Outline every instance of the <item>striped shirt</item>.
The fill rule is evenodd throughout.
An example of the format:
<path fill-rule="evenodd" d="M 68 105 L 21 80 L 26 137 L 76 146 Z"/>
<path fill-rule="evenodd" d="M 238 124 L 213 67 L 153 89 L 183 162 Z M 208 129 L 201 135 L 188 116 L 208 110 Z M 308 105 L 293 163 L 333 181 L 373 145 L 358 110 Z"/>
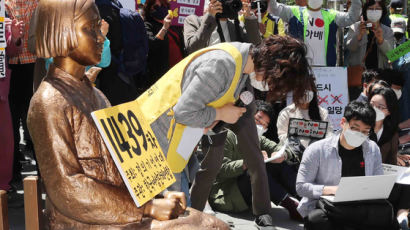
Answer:
<path fill-rule="evenodd" d="M 10 58 L 9 63 L 12 64 L 21 64 L 34 63 L 36 60 L 36 56 L 30 53 L 28 49 L 28 34 L 29 36 L 28 30 L 32 14 L 35 10 L 38 4 L 38 0 L 6 0 L 5 2 L 6 8 L 6 12 L 10 19 L 16 19 L 24 22 L 25 26 L 23 42 L 23 48 L 20 54 L 14 57 Z"/>

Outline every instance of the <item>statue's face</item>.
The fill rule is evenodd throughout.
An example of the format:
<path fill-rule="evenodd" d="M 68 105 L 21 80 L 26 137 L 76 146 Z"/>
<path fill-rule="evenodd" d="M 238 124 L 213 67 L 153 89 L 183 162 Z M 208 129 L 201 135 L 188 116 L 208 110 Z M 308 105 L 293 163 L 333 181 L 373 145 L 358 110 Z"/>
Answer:
<path fill-rule="evenodd" d="M 101 59 L 101 55 L 105 38 L 101 32 L 101 19 L 96 6 L 95 5 L 89 9 L 79 18 L 75 22 L 75 30 L 78 42 L 78 47 L 73 50 L 69 55 L 69 57 L 78 63 L 85 66 L 94 65 L 99 63 Z"/>

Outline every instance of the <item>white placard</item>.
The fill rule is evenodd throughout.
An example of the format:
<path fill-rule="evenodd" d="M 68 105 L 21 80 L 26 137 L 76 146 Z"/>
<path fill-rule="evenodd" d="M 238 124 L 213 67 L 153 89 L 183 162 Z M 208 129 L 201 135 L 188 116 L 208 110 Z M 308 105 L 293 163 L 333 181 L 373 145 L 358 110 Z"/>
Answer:
<path fill-rule="evenodd" d="M 0 17 L 5 17 L 5 0 L 0 0 Z"/>
<path fill-rule="evenodd" d="M 399 166 L 388 164 L 383 164 L 383 171 L 385 175 L 393 174 L 397 174 L 398 176 L 396 182 L 396 183 L 410 185 L 410 168 L 406 167 Z"/>
<path fill-rule="evenodd" d="M 5 48 L 7 45 L 6 38 L 5 23 L 5 19 L 4 17 L 0 17 L 0 48 Z"/>
<path fill-rule="evenodd" d="M 318 101 L 320 106 L 328 110 L 329 116 L 329 121 L 332 125 L 334 130 L 340 130 L 340 121 L 344 113 L 344 109 L 347 105 L 349 101 L 347 79 L 347 71 L 346 67 L 312 67 L 312 69 L 316 78 L 316 85 L 318 93 Z"/>
<path fill-rule="evenodd" d="M 2 78 L 6 77 L 6 59 L 5 48 L 0 48 L 0 78 Z"/>
<path fill-rule="evenodd" d="M 181 6 L 179 10 L 179 14 L 184 15 L 188 15 L 195 14 L 195 12 L 196 8 L 192 7 L 189 7 Z"/>
<path fill-rule="evenodd" d="M 187 126 L 184 130 L 179 145 L 178 143 L 177 151 L 186 161 L 189 160 L 190 156 L 191 156 L 194 149 L 201 139 L 202 135 L 203 137 L 204 129 L 202 128 L 195 128 Z"/>

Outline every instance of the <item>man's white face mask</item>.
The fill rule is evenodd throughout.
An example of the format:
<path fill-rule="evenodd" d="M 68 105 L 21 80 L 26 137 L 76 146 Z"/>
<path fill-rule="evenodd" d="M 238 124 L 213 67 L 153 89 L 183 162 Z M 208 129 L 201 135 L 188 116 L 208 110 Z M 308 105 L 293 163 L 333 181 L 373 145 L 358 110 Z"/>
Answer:
<path fill-rule="evenodd" d="M 368 137 L 360 132 L 351 130 L 350 128 L 349 128 L 344 131 L 344 136 L 347 143 L 349 145 L 355 148 L 361 146 L 362 144 Z"/>
<path fill-rule="evenodd" d="M 308 4 L 309 8 L 313 9 L 317 9 L 321 8 L 321 7 L 323 4 L 323 0 L 308 0 Z"/>
<path fill-rule="evenodd" d="M 256 74 L 257 73 L 253 72 L 249 74 L 250 80 L 250 84 L 256 89 L 260 91 L 269 91 L 269 86 L 262 81 L 260 81 L 256 80 Z"/>

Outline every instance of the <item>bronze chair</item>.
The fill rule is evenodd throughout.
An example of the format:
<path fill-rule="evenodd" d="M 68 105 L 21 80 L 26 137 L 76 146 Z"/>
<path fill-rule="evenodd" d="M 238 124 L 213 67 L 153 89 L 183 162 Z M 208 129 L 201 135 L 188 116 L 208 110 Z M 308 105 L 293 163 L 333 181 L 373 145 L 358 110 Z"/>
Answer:
<path fill-rule="evenodd" d="M 7 192 L 3 190 L 0 190 L 0 230 L 9 230 L 8 209 L 7 204 Z"/>
<path fill-rule="evenodd" d="M 42 201 L 41 192 L 41 188 L 39 180 L 37 176 L 28 176 L 23 180 L 24 186 L 24 202 L 25 218 L 25 222 L 26 230 L 43 230 L 44 228 L 43 208 Z"/>

